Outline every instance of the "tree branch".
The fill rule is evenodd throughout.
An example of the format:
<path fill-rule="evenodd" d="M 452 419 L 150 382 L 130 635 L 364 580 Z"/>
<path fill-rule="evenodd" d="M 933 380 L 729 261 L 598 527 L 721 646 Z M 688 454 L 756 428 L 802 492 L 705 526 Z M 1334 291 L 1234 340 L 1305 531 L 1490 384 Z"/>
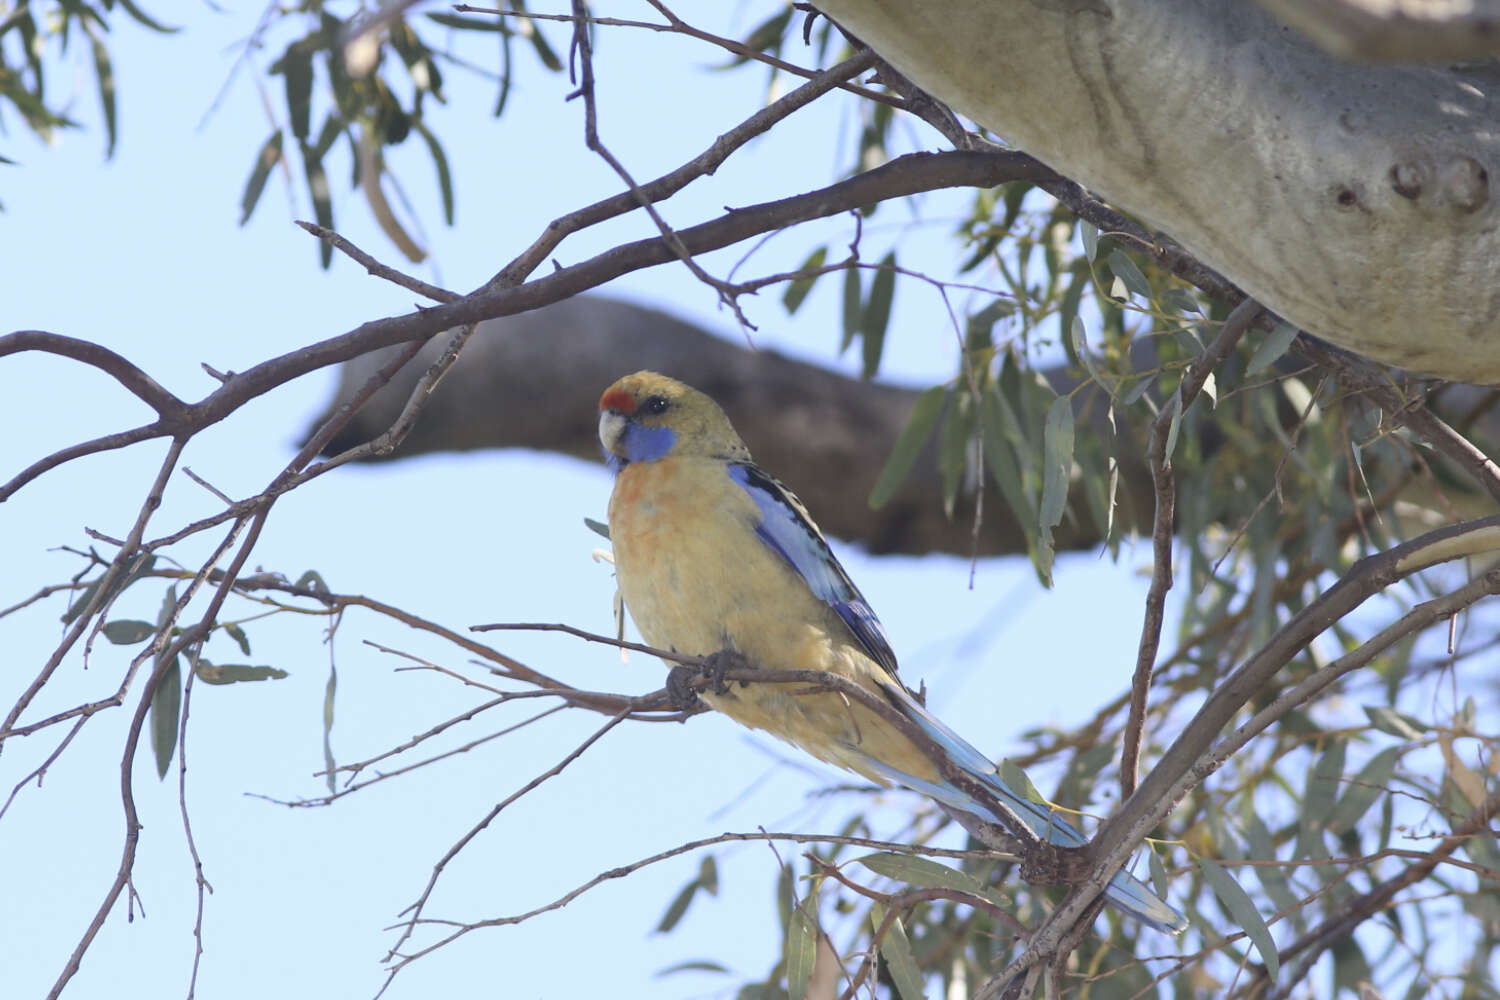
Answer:
<path fill-rule="evenodd" d="M 1231 354 L 1244 334 L 1267 314 L 1256 302 L 1246 299 L 1228 317 L 1215 341 L 1195 360 L 1184 375 L 1172 404 L 1163 408 L 1154 421 L 1147 456 L 1156 498 L 1153 528 L 1153 572 L 1146 599 L 1144 617 L 1132 687 L 1128 720 L 1124 732 L 1120 771 L 1122 798 L 1129 798 L 1135 789 L 1146 711 L 1146 706 L 1163 624 L 1165 595 L 1173 584 L 1173 539 L 1175 524 L 1175 476 L 1166 444 L 1214 370 Z"/>

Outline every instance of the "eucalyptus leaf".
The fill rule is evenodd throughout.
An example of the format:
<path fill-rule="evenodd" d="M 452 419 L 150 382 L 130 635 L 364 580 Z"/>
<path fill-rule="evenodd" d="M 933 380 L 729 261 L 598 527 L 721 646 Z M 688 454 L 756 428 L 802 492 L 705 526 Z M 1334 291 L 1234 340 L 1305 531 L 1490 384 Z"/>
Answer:
<path fill-rule="evenodd" d="M 1043 481 L 1039 517 L 1041 547 L 1048 555 L 1048 578 L 1050 582 L 1050 559 L 1052 548 L 1052 530 L 1060 524 L 1065 510 L 1073 460 L 1074 442 L 1074 418 L 1071 399 L 1064 395 L 1056 398 L 1050 408 L 1044 425 L 1043 448 Z"/>
<path fill-rule="evenodd" d="M 241 682 L 251 682 L 275 679 L 284 679 L 289 676 L 287 671 L 269 666 L 254 666 L 243 664 L 213 664 L 200 658 L 195 674 L 203 682 L 215 685 L 224 685 Z"/>
<path fill-rule="evenodd" d="M 281 129 L 277 129 L 262 145 L 256 156 L 253 167 L 242 194 L 240 205 L 241 213 L 239 223 L 242 227 L 251 216 L 260 198 L 272 170 L 277 163 L 281 162 L 284 134 Z"/>
<path fill-rule="evenodd" d="M 818 932 L 816 919 L 808 913 L 809 899 L 805 899 L 794 907 L 788 925 L 785 954 L 788 994 L 791 1000 L 805 1000 L 816 957 Z"/>
<path fill-rule="evenodd" d="M 1136 264 L 1121 249 L 1110 250 L 1107 260 L 1112 272 L 1124 285 L 1129 292 L 1149 301 L 1152 296 L 1150 284 Z"/>
<path fill-rule="evenodd" d="M 987 887 L 973 875 L 923 857 L 892 852 L 879 852 L 855 859 L 860 864 L 878 874 L 897 881 L 927 888 L 940 888 L 951 889 L 976 895 L 984 895 Z"/>
<path fill-rule="evenodd" d="M 1279 971 L 1279 954 L 1269 930 L 1262 917 L 1249 896 L 1225 869 L 1207 858 L 1200 858 L 1198 864 L 1209 886 L 1238 926 L 1244 932 L 1256 949 L 1266 967 L 1268 979 L 1273 986 Z"/>
<path fill-rule="evenodd" d="M 814 250 L 797 269 L 801 274 L 789 283 L 782 297 L 783 305 L 788 315 L 795 314 L 821 275 L 827 256 L 827 246 L 822 246 Z"/>
<path fill-rule="evenodd" d="M 1270 366 L 1289 350 L 1299 331 L 1297 327 L 1281 320 L 1271 332 L 1256 345 L 1247 364 L 1246 373 L 1250 374 Z"/>
<path fill-rule="evenodd" d="M 150 710 L 150 726 L 151 742 L 159 777 L 164 779 L 169 769 L 177 743 L 182 693 L 182 681 L 179 658 L 173 655 L 170 663 L 161 672 L 152 695 Z"/>
<path fill-rule="evenodd" d="M 946 386 L 938 385 L 919 394 L 907 423 L 898 438 L 871 492 L 868 502 L 872 508 L 878 509 L 888 503 L 907 476 L 936 424 L 942 410 L 947 391 Z"/>
<path fill-rule="evenodd" d="M 861 319 L 861 305 L 863 298 L 860 269 L 856 261 L 851 261 L 845 268 L 843 285 L 842 330 L 839 351 L 841 356 L 853 342 L 859 331 Z"/>
<path fill-rule="evenodd" d="M 862 310 L 859 323 L 862 339 L 862 376 L 867 379 L 872 378 L 878 370 L 888 329 L 894 294 L 896 274 L 896 252 L 890 251 L 881 261 L 873 277 L 869 295 Z"/>
<path fill-rule="evenodd" d="M 891 919 L 879 944 L 880 955 L 885 960 L 888 971 L 901 1000 L 924 1000 L 925 994 L 922 976 L 914 958 L 909 940 L 900 917 Z M 885 920 L 884 907 L 876 903 L 872 908 L 872 918 L 877 928 Z"/>
<path fill-rule="evenodd" d="M 122 645 L 132 645 L 145 640 L 155 634 L 157 630 L 155 626 L 148 622 L 136 620 L 116 620 L 105 624 L 102 629 L 105 638 L 113 644 Z"/>

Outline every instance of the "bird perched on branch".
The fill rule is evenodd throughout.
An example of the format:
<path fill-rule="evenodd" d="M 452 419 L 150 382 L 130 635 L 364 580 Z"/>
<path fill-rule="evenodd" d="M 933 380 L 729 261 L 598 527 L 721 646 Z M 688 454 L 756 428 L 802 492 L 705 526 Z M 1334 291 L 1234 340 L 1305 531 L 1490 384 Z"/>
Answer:
<path fill-rule="evenodd" d="M 823 671 L 843 680 L 825 690 L 806 683 L 717 684 L 702 693 L 706 703 L 744 725 L 762 729 L 822 759 L 884 786 L 900 785 L 927 795 L 967 828 L 981 836 L 1024 826 L 1039 838 L 1067 847 L 1083 846 L 1087 838 L 1053 811 L 1018 794 L 1001 779 L 994 764 L 927 711 L 896 675 L 896 659 L 883 627 L 795 496 L 757 466 L 725 415 L 707 395 L 663 375 L 642 371 L 617 380 L 600 398 L 599 435 L 617 476 L 609 506 L 609 522 L 618 582 L 625 604 L 645 641 L 656 648 L 708 659 L 721 669 L 732 659 L 764 671 Z M 1109 903 L 1159 929 L 1178 933 L 1186 919 L 1123 871 L 1104 890 Z"/>

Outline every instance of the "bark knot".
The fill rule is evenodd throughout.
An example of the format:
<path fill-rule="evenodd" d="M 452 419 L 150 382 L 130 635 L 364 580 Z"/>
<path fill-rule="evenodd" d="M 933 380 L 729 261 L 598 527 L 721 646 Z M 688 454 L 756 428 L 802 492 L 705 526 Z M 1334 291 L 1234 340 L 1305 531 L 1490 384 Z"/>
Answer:
<path fill-rule="evenodd" d="M 1486 168 L 1476 160 L 1466 155 L 1457 155 L 1442 165 L 1439 178 L 1442 192 L 1446 200 L 1460 214 L 1470 214 L 1482 208 L 1488 201 L 1488 177 Z"/>

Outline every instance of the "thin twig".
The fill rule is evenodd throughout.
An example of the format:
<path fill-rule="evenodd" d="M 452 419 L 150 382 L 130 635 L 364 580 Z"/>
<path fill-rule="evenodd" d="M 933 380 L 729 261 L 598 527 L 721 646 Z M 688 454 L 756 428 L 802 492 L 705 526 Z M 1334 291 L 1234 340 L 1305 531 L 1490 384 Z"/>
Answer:
<path fill-rule="evenodd" d="M 1128 720 L 1124 730 L 1120 774 L 1123 800 L 1135 791 L 1149 690 L 1163 624 L 1165 596 L 1173 584 L 1173 541 L 1175 525 L 1175 475 L 1167 447 L 1174 425 L 1178 426 L 1213 372 L 1233 350 L 1247 330 L 1265 314 L 1261 306 L 1248 298 L 1231 312 L 1213 343 L 1191 364 L 1183 376 L 1171 406 L 1164 406 L 1154 421 L 1147 456 L 1155 493 L 1155 515 L 1153 525 L 1153 573 L 1145 604 L 1145 611 L 1132 685 Z"/>
<path fill-rule="evenodd" d="M 544 905 L 519 914 L 462 924 L 429 918 L 419 921 L 423 925 L 456 926 L 454 931 L 440 940 L 417 951 L 399 956 L 397 968 L 392 971 L 391 976 L 402 967 L 474 931 L 486 928 L 519 924 L 545 913 L 560 909 L 602 883 L 627 876 L 640 869 L 719 843 L 779 841 L 808 844 L 829 843 L 916 855 L 963 860 L 989 860 L 995 858 L 994 852 L 957 850 L 847 836 L 758 831 L 753 833 L 730 832 L 685 843 L 623 866 L 609 869 Z"/>
<path fill-rule="evenodd" d="M 1093 874 L 1071 891 L 1032 938 L 1023 954 L 987 984 L 981 996 L 992 996 L 1006 983 L 1051 959 L 1064 936 L 1102 890 L 1106 876 L 1126 860 L 1133 846 L 1165 818 L 1183 797 L 1218 766 L 1206 764 L 1207 756 L 1224 725 L 1268 684 L 1269 679 L 1320 634 L 1374 595 L 1401 579 L 1446 561 L 1500 549 L 1500 515 L 1442 528 L 1356 562 L 1342 578 L 1296 615 L 1251 658 L 1216 685 L 1211 695 L 1130 798 L 1104 824 L 1084 853 L 1093 857 L 1095 863 L 1084 867 Z M 1483 586 L 1500 585 L 1500 574 L 1490 574 Z M 1465 587 L 1463 600 L 1477 600 L 1479 595 Z"/>
<path fill-rule="evenodd" d="M 508 806 L 546 781 L 558 774 L 629 715 L 620 711 L 553 766 L 535 777 L 495 806 L 445 853 L 435 866 L 426 886 L 416 901 L 403 912 L 411 915 L 402 924 L 402 931 L 387 953 L 386 961 L 395 960 L 402 945 L 412 934 L 437 883 L 448 863 L 455 857 Z M 403 959 L 391 972 L 391 978 L 406 963 Z"/>
<path fill-rule="evenodd" d="M 343 253 L 365 268 L 368 273 L 435 301 L 450 303 L 463 297 L 457 293 L 430 284 L 382 263 L 333 230 L 308 221 L 296 220 L 296 225 Z"/>
<path fill-rule="evenodd" d="M 1425 393 L 1410 399 L 1405 397 L 1402 387 L 1394 383 L 1387 372 L 1362 359 L 1302 335 L 1297 342 L 1297 349 L 1303 356 L 1332 371 L 1337 379 L 1349 390 L 1365 394 L 1374 401 L 1399 424 L 1407 425 L 1439 452 L 1452 460 L 1469 474 L 1478 486 L 1500 502 L 1500 467 L 1482 451 L 1428 408 Z"/>

